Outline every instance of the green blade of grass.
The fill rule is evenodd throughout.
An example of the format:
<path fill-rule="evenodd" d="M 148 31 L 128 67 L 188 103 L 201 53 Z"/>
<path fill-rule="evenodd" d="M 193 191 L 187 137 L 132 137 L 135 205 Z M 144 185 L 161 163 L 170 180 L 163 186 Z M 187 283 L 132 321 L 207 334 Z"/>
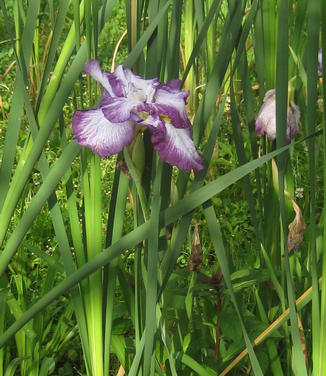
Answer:
<path fill-rule="evenodd" d="M 209 28 L 212 23 L 214 16 L 217 16 L 219 12 L 221 4 L 221 0 L 214 0 L 205 18 L 205 20 L 199 32 L 199 34 L 191 53 L 188 60 L 187 65 L 182 78 L 181 83 L 182 87 L 184 83 L 192 66 L 193 66 L 196 56 L 197 56 L 202 45 L 205 40 L 205 36 L 206 36 Z"/>
<path fill-rule="evenodd" d="M 255 99 L 252 90 L 249 75 L 249 71 L 247 55 L 248 54 L 244 53 L 239 65 L 239 73 L 242 84 L 243 90 L 245 114 L 244 115 L 249 128 L 251 149 L 252 154 L 253 158 L 258 158 L 258 153 L 257 134 L 255 130 L 255 119 L 256 115 L 255 104 Z M 256 168 L 255 172 L 255 176 L 257 189 L 257 193 L 259 208 L 259 233 L 262 239 L 264 239 L 263 226 L 263 205 L 262 188 L 261 177 L 259 172 Z"/>
<path fill-rule="evenodd" d="M 321 338 L 321 325 L 326 325 L 320 322 L 320 309 L 318 278 L 318 271 L 316 249 L 316 163 L 315 140 L 308 140 L 309 162 L 309 177 L 310 185 L 309 189 L 310 195 L 310 245 L 309 249 L 310 255 L 310 264 L 313 290 L 312 305 L 312 348 L 313 370 L 319 369 L 319 374 L 321 371 L 325 374 L 324 365 L 320 366 L 323 357 L 319 350 L 322 345 Z M 317 59 L 319 34 L 320 28 L 320 2 L 315 0 L 308 3 L 308 24 L 307 29 L 308 35 L 306 48 L 309 58 L 307 61 L 307 124 L 309 132 L 314 132 L 317 119 L 316 102 L 317 103 L 317 68 L 318 63 Z"/>
<path fill-rule="evenodd" d="M 281 147 L 286 144 L 286 138 L 288 95 L 288 59 L 289 55 L 288 48 L 288 21 L 289 5 L 287 0 L 280 0 L 277 52 L 276 83 L 276 141 L 277 147 Z M 293 358 L 292 364 L 294 368 L 294 373 L 298 375 L 306 375 L 307 371 L 302 350 L 295 303 L 295 298 L 292 278 L 290 269 L 288 248 L 287 245 L 287 231 L 285 217 L 284 179 L 286 168 L 286 160 L 287 154 L 285 153 L 277 158 L 279 173 L 280 208 L 281 218 L 282 241 L 281 248 L 285 256 L 285 267 L 287 290 L 288 300 L 290 309 L 291 333 L 293 344 Z"/>
<path fill-rule="evenodd" d="M 1 306 L 0 313 L 0 333 L 2 333 L 5 331 L 6 321 L 6 304 L 8 296 L 8 292 L 7 288 L 8 284 L 7 278 L 5 276 L 1 278 L 0 283 L 0 308 Z M 3 376 L 5 367 L 5 359 L 6 347 L 4 347 L 0 349 L 0 375 Z"/>
<path fill-rule="evenodd" d="M 153 195 L 152 200 L 152 208 L 150 220 L 150 235 L 148 241 L 147 270 L 146 293 L 146 303 L 145 324 L 146 332 L 145 337 L 144 360 L 144 374 L 148 376 L 151 372 L 151 364 L 155 334 L 157 329 L 156 322 L 156 306 L 155 302 L 157 301 L 158 267 L 158 250 L 159 228 L 159 221 L 161 202 L 161 196 L 160 192 L 161 188 L 163 163 L 160 159 L 154 181 Z"/>
<path fill-rule="evenodd" d="M 146 332 L 145 330 L 140 341 L 139 345 L 139 349 L 136 353 L 135 357 L 134 358 L 128 374 L 130 376 L 138 376 L 139 374 L 139 368 L 144 347 L 145 343 L 145 336 Z"/>
<path fill-rule="evenodd" d="M 180 47 L 179 49 L 180 41 L 181 20 L 183 0 L 173 0 L 170 28 L 169 33 L 169 37 L 167 49 L 166 66 L 166 76 L 170 78 L 175 78 L 179 76 L 179 64 L 175 64 L 174 62 L 179 60 L 179 55 Z"/>
<path fill-rule="evenodd" d="M 55 104 L 55 98 L 57 98 L 57 94 L 60 83 L 62 88 L 63 83 L 61 80 L 70 57 L 74 50 L 75 46 L 75 26 L 76 25 L 72 24 L 64 45 L 58 58 L 50 80 L 48 84 L 45 92 L 41 99 L 39 108 L 38 117 L 41 127 L 46 118 L 50 107 L 51 109 Z M 86 61 L 86 45 L 85 41 L 78 51 L 75 59 L 82 54 L 84 55 L 83 66 Z M 84 17 L 84 0 L 82 0 L 80 7 L 80 20 L 82 21 Z M 78 76 L 82 70 L 81 68 L 78 73 Z M 77 80 L 75 79 L 73 83 Z"/>
<path fill-rule="evenodd" d="M 205 367 L 197 362 L 197 361 L 190 356 L 186 354 L 182 354 L 181 358 L 181 362 L 193 370 L 197 375 L 202 376 L 212 376 L 216 375 L 216 372 L 210 368 L 206 367 Z"/>
<path fill-rule="evenodd" d="M 261 2 L 262 22 L 263 27 L 262 31 L 264 47 L 263 53 L 264 57 L 264 64 L 266 84 L 266 90 L 271 89 L 275 87 L 276 77 L 276 67 L 278 66 L 276 62 L 276 56 L 278 35 L 278 31 L 279 17 L 282 16 L 280 5 L 281 1 L 278 0 L 277 2 L 263 1 Z"/>
<path fill-rule="evenodd" d="M 72 179 L 72 169 L 69 167 L 64 176 L 66 188 L 67 202 L 68 211 L 69 215 L 69 222 L 73 244 L 76 256 L 76 261 L 77 267 L 85 263 L 85 257 L 84 248 L 81 229 L 77 205 L 77 201 Z M 64 119 L 62 114 L 59 119 L 61 138 L 61 146 L 63 150 L 67 145 L 67 141 L 65 131 L 65 124 Z"/>
<path fill-rule="evenodd" d="M 247 160 L 245 150 L 244 142 L 241 130 L 240 124 L 240 120 L 237 112 L 237 108 L 235 96 L 233 87 L 234 83 L 232 78 L 230 91 L 231 103 L 230 107 L 231 113 L 231 121 L 234 138 L 238 160 L 240 165 L 246 164 Z M 251 216 L 253 224 L 255 228 L 257 242 L 259 245 L 259 240 L 258 223 L 256 213 L 255 200 L 253 194 L 249 176 L 246 176 L 243 180 L 243 185 Z"/>
<path fill-rule="evenodd" d="M 136 44 L 125 61 L 123 65 L 130 68 L 134 65 L 141 54 L 145 46 L 161 19 L 167 11 L 170 4 L 172 0 L 168 0 L 166 4 L 162 7 L 153 20 L 148 26 L 146 30 Z"/>
<path fill-rule="evenodd" d="M 45 91 L 47 82 L 53 65 L 60 40 L 61 35 L 64 25 L 65 19 L 68 9 L 69 3 L 64 0 L 61 0 L 60 3 L 57 18 L 56 16 L 55 24 L 52 37 L 51 42 L 46 60 L 45 66 L 43 68 L 43 72 L 40 86 L 36 102 L 36 108 L 38 112 L 38 110 Z M 79 13 L 79 6 L 78 8 L 78 15 Z"/>
<path fill-rule="evenodd" d="M 111 342 L 113 323 L 113 312 L 115 301 L 116 278 L 118 265 L 118 260 L 114 260 L 105 268 L 103 286 L 104 286 L 103 293 L 105 308 L 105 312 L 104 347 L 104 354 L 106 354 L 104 361 L 104 374 L 108 374 L 110 367 L 110 359 L 109 355 L 111 346 L 110 347 Z M 107 235 L 106 244 L 107 247 L 120 239 L 122 235 L 125 215 L 126 200 L 129 186 L 129 179 L 123 174 L 120 173 L 116 175 L 118 183 L 117 192 L 111 198 L 110 208 L 108 225 L 108 229 L 111 228 L 112 234 L 112 239 Z"/>
<path fill-rule="evenodd" d="M 321 302 L 320 325 L 320 350 L 318 370 L 318 375 L 325 375 L 325 367 L 323 367 L 323 361 L 326 356 L 326 257 L 325 252 L 323 252 L 322 261 L 322 275 Z M 322 48 L 322 65 L 323 85 L 322 83 L 323 91 L 323 100 L 326 104 L 326 79 L 325 81 L 326 57 L 326 3 L 321 1 L 321 12 Z M 326 117 L 324 112 L 323 114 L 323 174 L 324 182 L 323 186 L 324 188 L 323 203 L 324 209 L 326 206 Z M 326 222 L 323 218 L 323 250 L 326 250 Z"/>
<path fill-rule="evenodd" d="M 212 112 L 215 107 L 218 94 L 228 66 L 230 61 L 233 50 L 238 41 L 238 39 L 241 28 L 242 11 L 240 6 L 238 6 L 234 14 L 227 17 L 229 17 L 223 29 L 223 33 L 221 37 L 220 46 L 211 75 L 207 83 L 205 94 L 196 113 L 193 125 L 193 137 L 196 145 L 198 144 L 202 137 L 205 127 Z M 229 35 L 233 35 L 230 41 Z"/>
<path fill-rule="evenodd" d="M 272 370 L 274 376 L 284 376 L 283 371 L 281 366 L 280 357 L 278 353 L 277 344 L 272 340 L 268 340 L 267 339 L 266 344 L 268 351 L 270 362 L 270 366 Z M 257 289 L 255 289 L 255 294 L 258 310 L 261 318 L 264 323 L 267 324 L 269 323 L 265 310 Z"/>
<path fill-rule="evenodd" d="M 101 222 L 101 174 L 99 157 L 93 153 L 88 159 L 90 167 L 89 177 L 87 169 L 84 170 L 84 196 L 85 218 L 86 243 L 87 255 L 87 261 L 91 260 L 102 251 Z M 87 315 L 87 324 L 89 341 L 91 365 L 92 373 L 100 376 L 103 375 L 103 334 L 102 330 L 103 326 L 102 281 L 102 271 L 101 269 L 89 276 L 88 286 L 84 296 Z"/>
<path fill-rule="evenodd" d="M 145 77 L 151 78 L 159 76 L 160 69 L 158 57 L 159 53 L 157 42 L 158 42 L 158 28 L 157 28 L 148 44 L 147 48 L 146 65 L 145 69 L 146 69 Z M 159 9 L 159 0 L 152 0 L 148 5 L 149 22 L 151 22 L 156 15 Z M 160 23 L 167 17 L 167 12 L 166 12 Z M 137 25 L 135 25 L 134 28 L 137 32 Z M 133 37 L 134 32 L 132 32 L 130 37 Z M 132 6 L 136 6 L 132 3 L 131 4 Z M 136 43 L 136 38 L 133 39 Z M 136 44 L 134 43 L 133 46 Z"/>
<path fill-rule="evenodd" d="M 76 51 L 78 51 L 80 47 L 80 38 L 81 34 L 80 25 L 80 9 L 79 0 L 74 0 L 73 3 L 74 24 L 75 28 L 75 41 Z"/>

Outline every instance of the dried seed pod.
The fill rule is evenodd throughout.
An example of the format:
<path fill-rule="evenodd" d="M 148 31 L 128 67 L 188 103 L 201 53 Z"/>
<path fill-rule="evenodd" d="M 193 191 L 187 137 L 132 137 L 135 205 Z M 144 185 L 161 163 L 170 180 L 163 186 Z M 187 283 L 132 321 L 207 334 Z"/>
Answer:
<path fill-rule="evenodd" d="M 306 224 L 302 215 L 300 207 L 298 206 L 292 198 L 290 198 L 294 210 L 296 214 L 294 220 L 290 223 L 288 227 L 289 229 L 288 240 L 287 245 L 288 243 L 288 249 L 289 251 L 296 250 L 298 249 L 303 239 L 303 235 L 306 228 Z"/>
<path fill-rule="evenodd" d="M 195 272 L 193 271 L 199 272 L 201 268 L 202 262 L 202 250 L 201 246 L 199 233 L 198 229 L 198 225 L 195 221 L 194 235 L 193 239 L 192 250 L 188 263 L 188 268 L 189 270 Z"/>

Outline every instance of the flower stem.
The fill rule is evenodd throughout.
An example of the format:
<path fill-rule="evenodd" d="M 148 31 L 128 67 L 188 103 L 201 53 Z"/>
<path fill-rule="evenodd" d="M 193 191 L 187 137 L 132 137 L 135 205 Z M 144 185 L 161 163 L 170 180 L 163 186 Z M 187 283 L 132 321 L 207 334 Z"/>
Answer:
<path fill-rule="evenodd" d="M 124 148 L 124 152 L 123 150 L 125 160 L 129 171 L 134 182 L 135 183 L 140 202 L 142 210 L 145 220 L 146 222 L 149 218 L 149 212 L 148 205 L 145 193 L 143 187 L 141 183 L 141 178 L 135 168 L 128 152 L 126 148 Z"/>

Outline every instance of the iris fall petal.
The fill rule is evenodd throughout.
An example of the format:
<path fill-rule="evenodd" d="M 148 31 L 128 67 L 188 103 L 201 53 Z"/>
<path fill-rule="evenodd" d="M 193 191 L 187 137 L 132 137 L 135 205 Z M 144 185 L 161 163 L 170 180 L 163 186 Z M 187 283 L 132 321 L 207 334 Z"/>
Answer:
<path fill-rule="evenodd" d="M 154 107 L 158 110 L 160 114 L 168 117 L 171 119 L 171 123 L 177 128 L 189 128 L 190 124 L 186 111 L 186 99 L 190 93 L 187 91 L 181 91 L 173 89 L 169 90 L 166 90 L 166 85 L 161 85 L 164 87 L 158 89 L 155 96 L 155 103 Z"/>
<path fill-rule="evenodd" d="M 100 104 L 104 114 L 107 119 L 112 122 L 117 123 L 123 122 L 131 119 L 133 112 L 132 114 L 133 109 L 137 107 L 137 102 L 128 101 L 125 97 L 116 97 L 104 96 Z"/>
<path fill-rule="evenodd" d="M 102 158 L 118 153 L 126 146 L 130 144 L 134 137 L 134 121 L 128 121 L 121 123 L 111 123 L 104 115 L 101 108 L 97 109 L 93 109 L 81 111 L 75 111 L 72 121 L 72 125 L 76 141 L 79 145 L 89 147 Z"/>
<path fill-rule="evenodd" d="M 203 170 L 203 160 L 197 151 L 191 136 L 191 129 L 187 128 L 177 128 L 169 123 L 164 123 L 164 126 L 157 124 L 157 126 L 150 128 L 152 135 L 151 139 L 154 148 L 158 153 L 161 159 L 170 164 L 174 165 L 183 170 L 189 170 L 193 169 L 198 170 Z"/>

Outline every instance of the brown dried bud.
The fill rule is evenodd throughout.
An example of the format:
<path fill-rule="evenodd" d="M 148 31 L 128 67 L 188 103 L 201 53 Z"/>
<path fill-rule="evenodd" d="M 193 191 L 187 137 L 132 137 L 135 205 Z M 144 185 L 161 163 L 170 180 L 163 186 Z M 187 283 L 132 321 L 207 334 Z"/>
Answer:
<path fill-rule="evenodd" d="M 294 250 L 298 250 L 299 247 L 303 239 L 303 235 L 306 228 L 306 224 L 302 215 L 301 210 L 299 207 L 291 197 L 291 202 L 294 210 L 296 214 L 294 220 L 290 223 L 288 227 L 289 229 L 288 240 L 287 245 L 288 243 L 288 250 L 290 251 Z"/>
<path fill-rule="evenodd" d="M 188 262 L 188 268 L 189 270 L 195 272 L 193 271 L 199 272 L 201 268 L 202 262 L 202 251 L 199 234 L 198 227 L 198 225 L 195 221 L 194 235 L 192 247 L 192 251 Z"/>

